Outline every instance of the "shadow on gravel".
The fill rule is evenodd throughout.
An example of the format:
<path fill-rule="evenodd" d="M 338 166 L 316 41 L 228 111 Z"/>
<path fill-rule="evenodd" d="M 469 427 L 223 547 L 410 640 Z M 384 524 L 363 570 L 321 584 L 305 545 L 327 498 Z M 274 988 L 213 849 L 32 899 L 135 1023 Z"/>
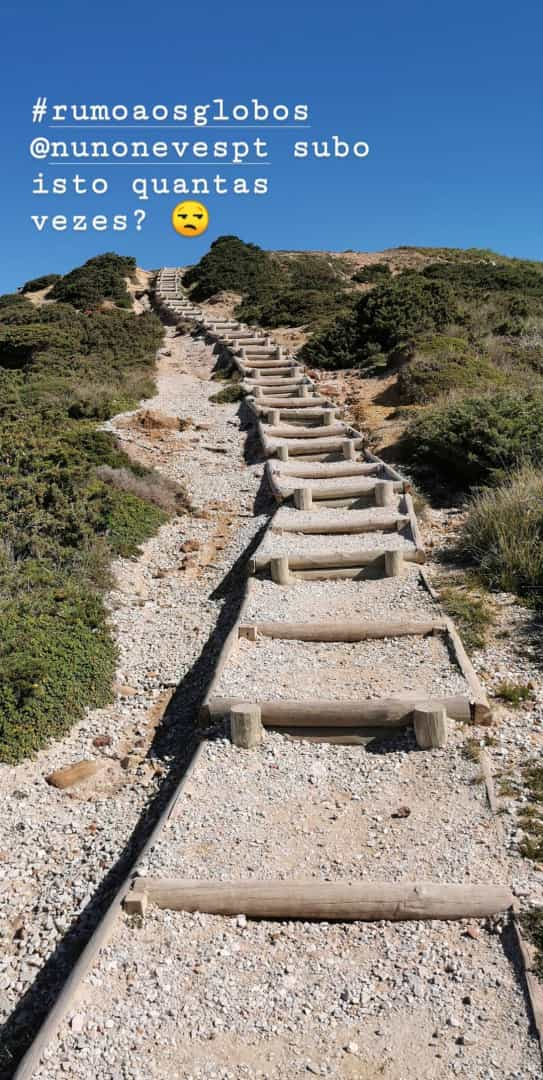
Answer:
<path fill-rule="evenodd" d="M 539 1038 L 532 1007 L 525 974 L 514 929 L 512 923 L 508 921 L 500 932 L 500 939 L 504 953 L 513 970 L 515 978 L 523 996 L 527 1018 L 529 1019 L 529 1032 L 531 1037 L 535 1039 Z"/>
<path fill-rule="evenodd" d="M 196 726 L 197 717 L 225 640 L 237 619 L 245 590 L 247 560 L 261 539 L 265 524 L 213 593 L 213 599 L 228 598 L 221 611 L 216 625 L 194 665 L 180 683 L 168 705 L 148 753 L 148 757 L 172 758 L 170 770 L 138 821 L 127 844 L 96 890 L 92 897 L 40 970 L 34 982 L 18 1003 L 5 1025 L 0 1050 L 0 1079 L 9 1080 L 60 992 L 71 969 L 89 940 L 144 845 L 158 819 L 185 773 L 199 742 Z"/>

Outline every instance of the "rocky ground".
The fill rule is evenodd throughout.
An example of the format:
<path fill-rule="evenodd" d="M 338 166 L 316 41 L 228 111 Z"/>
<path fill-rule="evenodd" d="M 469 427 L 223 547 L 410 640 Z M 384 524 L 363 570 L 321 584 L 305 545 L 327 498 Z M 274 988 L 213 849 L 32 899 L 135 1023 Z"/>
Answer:
<path fill-rule="evenodd" d="M 436 1080 L 453 1075 L 476 1080 L 523 1080 L 541 1075 L 541 1060 L 507 926 L 495 920 L 486 923 L 322 924 L 261 922 L 152 910 L 142 920 L 124 915 L 37 1074 L 43 1080 L 55 1077 L 140 1080 L 167 1076 L 186 1080 L 293 1079 L 310 1075 L 397 1080 Z M 121 561 L 110 605 L 121 648 L 116 701 L 112 708 L 91 713 L 70 737 L 21 767 L 2 770 L 2 847 L 5 1015 L 9 1014 L 117 858 L 179 750 L 221 644 L 206 645 L 218 621 L 232 622 L 241 593 L 229 571 L 268 519 L 260 488 L 262 465 L 246 465 L 237 405 L 217 406 L 208 402 L 219 386 L 209 380 L 213 358 L 207 345 L 169 330 L 160 360 L 158 394 L 145 407 L 189 421 L 182 431 L 142 431 L 130 416 L 112 423 L 131 452 L 185 485 L 197 513 L 175 519 L 145 546 L 139 561 Z M 465 754 L 466 736 L 488 742 L 489 730 L 456 728 L 448 750 L 417 754 L 409 734 L 364 747 L 317 745 L 270 733 L 258 752 L 237 752 L 219 731 L 210 741 L 166 832 L 142 866 L 143 874 L 206 877 L 406 878 L 511 882 L 522 902 L 542 900 L 543 873 L 518 855 L 517 817 L 524 795 L 504 800 L 504 836 L 489 811 L 477 763 Z M 516 711 L 501 709 L 489 751 L 504 769 L 537 755 L 543 735 L 543 696 L 537 656 L 517 632 L 528 617 L 507 598 L 497 599 L 503 624 L 512 631 L 475 655 L 475 664 L 492 689 L 504 677 L 532 679 L 535 699 Z M 302 618 L 327 609 L 343 611 L 355 589 L 367 619 L 396 609 L 390 591 L 398 588 L 398 608 L 426 616 L 433 607 L 412 570 L 405 582 L 314 582 L 308 606 L 308 583 L 294 584 L 287 600 Z M 43 780 L 52 768 L 89 756 L 104 763 L 104 770 L 74 790 L 58 791 Z M 277 587 L 262 581 L 250 592 L 247 618 L 278 618 Z M 157 724 L 175 687 L 165 737 L 158 738 Z M 426 528 L 441 527 L 437 516 Z"/>

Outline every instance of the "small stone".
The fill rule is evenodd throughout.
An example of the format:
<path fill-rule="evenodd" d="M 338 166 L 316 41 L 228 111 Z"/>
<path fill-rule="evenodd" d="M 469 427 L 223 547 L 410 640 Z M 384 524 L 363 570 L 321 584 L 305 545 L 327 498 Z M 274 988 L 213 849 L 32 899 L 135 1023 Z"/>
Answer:
<path fill-rule="evenodd" d="M 238 928 L 245 928 L 247 925 L 247 919 L 245 915 L 243 914 L 239 914 L 236 918 L 236 924 Z"/>
<path fill-rule="evenodd" d="M 347 1053 L 355 1055 L 359 1053 L 359 1046 L 357 1042 L 351 1041 L 344 1048 Z"/>
<path fill-rule="evenodd" d="M 72 1032 L 75 1034 L 80 1034 L 84 1031 L 85 1022 L 84 1018 L 82 1014 L 75 1014 L 72 1019 L 70 1024 Z"/>
<path fill-rule="evenodd" d="M 96 736 L 93 740 L 93 746 L 98 748 L 107 746 L 111 745 L 112 741 L 112 736 L 105 734 Z"/>

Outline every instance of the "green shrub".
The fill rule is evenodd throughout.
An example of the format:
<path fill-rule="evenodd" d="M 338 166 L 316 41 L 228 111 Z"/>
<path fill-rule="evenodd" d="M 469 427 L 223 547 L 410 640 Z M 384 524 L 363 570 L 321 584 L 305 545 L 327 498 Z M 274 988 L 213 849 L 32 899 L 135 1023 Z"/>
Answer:
<path fill-rule="evenodd" d="M 270 254 L 255 245 L 245 243 L 235 236 L 222 236 L 212 244 L 209 251 L 198 264 L 187 271 L 182 283 L 191 290 L 191 295 L 196 301 L 204 300 L 221 290 L 230 290 L 241 294 L 243 299 L 234 312 L 239 319 L 264 326 L 315 324 L 336 314 L 346 302 L 340 263 L 318 253 Z"/>
<path fill-rule="evenodd" d="M 216 404 L 228 404 L 242 401 L 244 397 L 244 392 L 238 384 L 234 383 L 228 385 L 209 398 L 209 402 Z"/>
<path fill-rule="evenodd" d="M 417 415 L 408 426 L 399 446 L 400 451 L 416 470 L 440 474 L 458 488 L 464 489 L 475 485 L 498 481 L 505 471 L 525 461 L 538 465 L 543 463 L 543 392 L 539 390 L 521 392 L 507 389 L 502 389 L 491 393 L 471 396 L 436 404 Z"/>
<path fill-rule="evenodd" d="M 244 294 L 262 290 L 268 290 L 280 284 L 279 270 L 269 255 L 256 245 L 246 243 L 234 236 L 221 236 L 211 244 L 209 252 L 194 266 L 187 271 L 183 278 L 183 285 L 191 290 L 191 297 L 198 301 L 205 300 L 219 291 L 228 290 Z"/>
<path fill-rule="evenodd" d="M 507 378 L 506 373 L 498 368 L 485 357 L 476 354 L 466 340 L 442 335 L 436 335 L 430 339 L 424 340 L 417 346 L 414 357 L 399 370 L 397 383 L 400 401 L 404 404 L 426 404 L 451 391 L 468 391 L 506 384 Z"/>
<path fill-rule="evenodd" d="M 342 317 L 321 333 L 310 338 L 301 351 L 302 360 L 317 366 L 333 368 L 357 366 L 367 370 L 378 369 L 411 349 L 418 337 L 443 329 L 459 317 L 452 292 L 445 283 L 428 281 L 416 272 L 408 271 L 393 278 L 390 283 L 379 285 L 359 298 L 352 316 Z"/>
<path fill-rule="evenodd" d="M 508 476 L 497 488 L 481 492 L 473 498 L 461 535 L 462 552 L 476 564 L 478 574 L 490 587 L 530 597 L 540 601 L 543 595 L 543 470 L 525 465 Z"/>
<path fill-rule="evenodd" d="M 381 262 L 372 264 L 358 269 L 352 276 L 352 281 L 359 283 L 376 283 L 378 284 L 391 277 L 391 270 L 388 263 Z"/>
<path fill-rule="evenodd" d="M 100 306 L 106 299 L 122 307 L 130 307 L 130 299 L 126 287 L 125 278 L 132 275 L 136 268 L 135 258 L 116 255 L 111 252 L 89 259 L 84 265 L 73 270 L 58 280 L 49 294 L 49 298 L 69 303 L 79 309 L 92 309 Z"/>
<path fill-rule="evenodd" d="M 54 273 L 44 275 L 28 281 L 22 286 L 22 293 L 26 292 L 42 290 L 52 285 L 60 279 L 61 275 Z"/>
<path fill-rule="evenodd" d="M 82 715 L 86 707 L 103 707 L 111 698 L 111 687 L 116 665 L 116 654 L 107 625 L 100 595 L 71 584 L 63 584 L 57 579 L 53 587 L 18 595 L 16 599 L 0 604 L 0 616 L 3 628 L 0 643 L 0 760 L 11 763 L 36 752 L 52 738 L 61 738 Z"/>
<path fill-rule="evenodd" d="M 168 514 L 157 506 L 146 502 L 137 496 L 127 491 L 110 489 L 102 507 L 101 522 L 106 537 L 113 553 L 123 557 L 130 557 L 138 554 L 142 543 L 151 537 L 168 519 Z"/>
<path fill-rule="evenodd" d="M 103 705 L 109 698 L 116 651 L 108 626 L 102 597 L 111 580 L 109 566 L 113 555 L 133 556 L 141 545 L 171 513 L 186 504 L 178 485 L 158 484 L 152 471 L 131 463 L 110 434 L 96 429 L 96 420 L 136 404 L 142 393 L 152 391 L 154 358 L 163 333 L 159 320 L 149 312 L 140 316 L 119 309 L 80 312 L 70 303 L 51 303 L 38 308 L 20 296 L 0 296 L 0 456 L 3 466 L 0 490 L 0 616 L 3 630 L 0 645 L 0 760 L 16 761 L 66 732 L 87 706 Z M 96 298 L 108 291 L 103 256 L 66 277 Z M 134 261 L 105 256 L 110 271 L 127 273 Z"/>

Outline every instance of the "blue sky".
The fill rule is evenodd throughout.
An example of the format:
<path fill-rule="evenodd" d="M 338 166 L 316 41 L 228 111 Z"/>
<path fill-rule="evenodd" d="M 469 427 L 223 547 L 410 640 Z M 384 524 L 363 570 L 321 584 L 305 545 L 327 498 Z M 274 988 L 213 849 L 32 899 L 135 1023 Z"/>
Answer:
<path fill-rule="evenodd" d="M 86 7 L 7 0 L 2 21 L 4 36 L 1 94 L 4 102 L 1 291 L 10 291 L 35 274 L 65 270 L 106 249 L 134 255 L 144 267 L 195 262 L 218 234 L 233 233 L 269 248 L 373 250 L 402 244 L 493 248 L 517 256 L 543 258 L 541 219 L 543 182 L 541 49 L 543 14 L 540 4 L 457 0 L 454 5 L 420 0 L 389 0 L 388 4 L 273 0 L 272 5 L 238 2 L 189 5 L 94 1 Z M 31 197 L 32 177 L 36 172 L 72 176 L 77 169 L 32 163 L 26 147 L 33 136 L 52 133 L 30 122 L 31 105 L 40 94 L 51 102 L 151 104 L 200 103 L 224 96 L 228 104 L 250 102 L 309 104 L 311 129 L 296 136 L 319 140 L 335 133 L 348 140 L 367 139 L 372 150 L 365 160 L 292 161 L 289 150 L 295 131 L 270 131 L 270 165 L 264 170 L 169 167 L 135 168 L 134 175 L 183 176 L 212 173 L 269 175 L 270 195 L 257 197 L 212 195 L 206 199 L 212 222 L 202 239 L 179 238 L 170 226 L 170 212 L 180 196 L 160 196 L 142 204 L 129 191 L 130 168 L 108 168 L 100 161 L 79 170 L 86 176 L 111 176 L 111 192 L 102 197 Z M 124 233 L 35 231 L 30 214 L 110 214 L 128 211 L 131 227 Z M 225 138 L 227 132 L 204 129 L 167 132 L 169 137 Z M 147 217 L 140 232 L 134 230 L 133 211 L 143 207 Z M 142 131 L 116 135 L 165 138 L 166 132 Z M 89 137 L 89 132 L 57 131 L 56 138 Z M 246 138 L 259 132 L 236 130 L 229 137 Z M 95 139 L 112 132 L 92 132 Z"/>

